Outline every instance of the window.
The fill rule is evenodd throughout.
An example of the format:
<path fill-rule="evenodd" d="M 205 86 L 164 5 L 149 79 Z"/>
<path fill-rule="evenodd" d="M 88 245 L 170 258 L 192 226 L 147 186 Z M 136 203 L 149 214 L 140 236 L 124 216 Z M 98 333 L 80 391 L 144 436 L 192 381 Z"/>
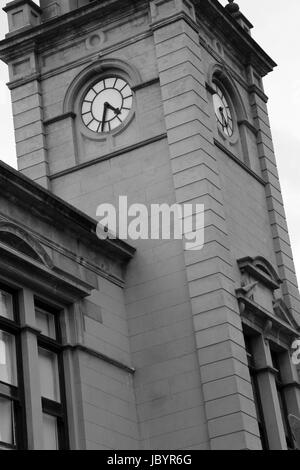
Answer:
<path fill-rule="evenodd" d="M 12 289 L 0 286 L 0 450 L 19 450 L 28 448 L 27 432 L 25 416 L 25 398 L 23 382 L 23 365 L 25 374 L 28 366 L 26 360 L 22 361 L 21 346 L 21 330 L 22 332 L 22 341 L 26 336 L 28 331 L 23 331 L 19 316 L 18 305 L 18 294 Z M 34 363 L 30 363 L 29 367 L 34 367 L 40 378 L 41 402 L 40 409 L 36 411 L 41 413 L 43 427 L 41 431 L 45 449 L 56 450 L 68 448 L 66 411 L 63 372 L 61 336 L 59 326 L 58 312 L 52 310 L 36 301 L 35 309 L 37 330 L 36 340 L 30 331 L 32 346 L 37 340 L 37 349 L 33 348 L 31 352 Z M 26 391 L 26 398 L 31 399 L 32 390 L 27 386 Z M 25 340 L 22 347 L 27 348 Z"/>
<path fill-rule="evenodd" d="M 246 353 L 247 355 L 249 369 L 254 399 L 258 423 L 260 434 L 262 446 L 263 450 L 268 450 L 269 446 L 268 445 L 268 441 L 265 423 L 263 413 L 260 395 L 257 379 L 255 363 L 252 350 L 251 337 L 245 336 Z"/>
<path fill-rule="evenodd" d="M 13 307 L 13 298 L 12 294 L 9 293 L 2 290 L 0 290 L 0 317 L 5 318 L 11 320 L 13 320 L 13 314 L 14 316 Z"/>
<path fill-rule="evenodd" d="M 285 395 L 284 393 L 282 379 L 280 369 L 280 352 L 271 349 L 271 354 L 273 366 L 275 370 L 275 375 L 276 385 L 278 397 L 284 428 L 287 445 L 288 449 L 291 450 L 295 449 L 294 441 L 288 418 L 288 413 Z"/>
<path fill-rule="evenodd" d="M 45 448 L 49 450 L 57 450 L 59 449 L 59 445 L 58 428 L 57 418 L 52 416 L 45 413 L 43 413 L 43 440 Z"/>
<path fill-rule="evenodd" d="M 11 400 L 4 398 L 0 398 L 0 414 L 1 418 L 0 423 L 0 441 L 2 445 L 0 444 L 1 449 L 5 448 L 4 445 L 14 447 L 16 443 L 15 430 L 15 425 L 13 403 Z"/>
<path fill-rule="evenodd" d="M 10 334 L 0 330 L 0 381 L 12 385 L 17 386 L 17 381 L 16 358 L 16 350 L 15 337 Z"/>
<path fill-rule="evenodd" d="M 45 450 L 61 450 L 67 448 L 67 427 L 63 373 L 62 360 L 61 354 L 62 350 L 61 343 L 61 336 L 58 321 L 58 313 L 37 302 L 35 311 L 37 327 L 40 331 L 38 338 L 38 352 L 40 383 L 43 419 L 43 441 Z"/>
<path fill-rule="evenodd" d="M 42 397 L 60 403 L 60 387 L 59 378 L 58 363 L 58 359 L 56 354 L 43 348 L 39 348 L 38 351 L 41 388 Z"/>
<path fill-rule="evenodd" d="M 42 335 L 50 338 L 55 340 L 56 338 L 56 329 L 55 318 L 53 314 L 50 314 L 44 310 L 40 308 L 35 308 L 37 328 L 41 331 Z"/>
<path fill-rule="evenodd" d="M 0 450 L 21 449 L 26 448 L 26 432 L 24 432 L 24 425 L 25 421 L 24 412 L 24 403 L 22 373 L 22 369 L 20 365 L 20 327 L 18 321 L 17 301 L 15 293 L 5 288 L 0 288 L 0 418 Z"/>

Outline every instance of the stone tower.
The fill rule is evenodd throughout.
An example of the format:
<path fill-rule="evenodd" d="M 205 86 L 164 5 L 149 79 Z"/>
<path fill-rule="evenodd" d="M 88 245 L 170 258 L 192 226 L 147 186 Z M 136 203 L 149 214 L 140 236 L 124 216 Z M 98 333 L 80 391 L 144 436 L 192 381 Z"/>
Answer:
<path fill-rule="evenodd" d="M 113 203 L 117 208 L 119 195 L 128 196 L 128 203 L 157 204 L 205 204 L 205 244 L 202 250 L 186 251 L 181 240 L 146 240 L 130 241 L 137 251 L 127 270 L 125 287 L 120 296 L 123 312 L 107 335 L 91 322 L 87 325 L 94 347 L 111 358 L 114 379 L 120 382 L 127 393 L 124 371 L 133 371 L 133 388 L 128 403 L 110 396 L 113 411 L 104 413 L 106 404 L 95 396 L 96 386 L 105 388 L 106 376 L 98 375 L 98 384 L 85 382 L 81 389 L 84 424 L 88 437 L 82 447 L 158 449 L 283 449 L 294 446 L 288 415 L 299 415 L 300 396 L 297 372 L 291 358 L 293 341 L 298 335 L 300 302 L 273 147 L 262 78 L 273 70 L 275 63 L 251 37 L 251 25 L 231 0 L 225 9 L 217 0 L 41 0 L 39 7 L 30 0 L 14 0 L 5 6 L 10 31 L 0 45 L 0 56 L 9 67 L 19 171 L 95 219 L 99 203 Z M 96 410 L 92 421 L 85 413 L 85 407 L 92 399 Z M 100 94 L 109 87 L 110 91 L 104 104 Z"/>

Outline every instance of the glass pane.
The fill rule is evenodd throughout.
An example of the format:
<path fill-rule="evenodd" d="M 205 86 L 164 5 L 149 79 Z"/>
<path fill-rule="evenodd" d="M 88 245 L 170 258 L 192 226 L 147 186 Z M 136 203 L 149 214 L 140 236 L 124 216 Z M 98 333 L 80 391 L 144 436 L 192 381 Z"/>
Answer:
<path fill-rule="evenodd" d="M 44 445 L 43 446 L 44 450 L 59 450 L 58 437 L 57 420 L 55 417 L 45 414 L 43 414 L 43 441 Z"/>
<path fill-rule="evenodd" d="M 56 339 L 55 320 L 55 319 L 54 315 L 47 312 L 41 309 L 37 308 L 36 311 L 36 319 L 37 327 L 41 332 L 41 334 L 48 337 L 52 339 Z"/>
<path fill-rule="evenodd" d="M 56 402 L 60 402 L 59 378 L 58 371 L 58 366 L 57 355 L 49 351 L 39 348 L 39 363 L 40 375 L 41 391 L 42 397 Z"/>
<path fill-rule="evenodd" d="M 13 307 L 13 299 L 12 295 L 0 290 L 0 316 L 10 320 L 14 320 Z"/>
<path fill-rule="evenodd" d="M 112 88 L 114 85 L 116 81 L 116 78 L 107 78 L 109 79 L 105 79 L 105 84 L 106 88 Z"/>
<path fill-rule="evenodd" d="M 15 445 L 14 419 L 13 418 L 13 405 L 11 401 L 0 397 L 0 441 L 7 444 L 11 445 Z"/>
<path fill-rule="evenodd" d="M 15 340 L 14 336 L 0 330 L 0 381 L 12 385 L 17 386 L 17 378 L 16 355 Z"/>

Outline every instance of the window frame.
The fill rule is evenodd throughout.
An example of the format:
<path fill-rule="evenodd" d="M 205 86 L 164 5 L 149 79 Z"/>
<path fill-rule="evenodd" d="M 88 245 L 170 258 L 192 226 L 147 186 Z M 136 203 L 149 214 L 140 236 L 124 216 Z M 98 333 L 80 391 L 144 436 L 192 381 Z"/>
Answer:
<path fill-rule="evenodd" d="M 269 450 L 269 445 L 267 428 L 265 422 L 264 414 L 259 386 L 257 379 L 257 373 L 258 371 L 255 364 L 255 361 L 251 342 L 253 337 L 248 333 L 244 331 L 245 347 L 247 357 L 248 365 L 253 393 L 254 401 L 256 409 L 256 413 L 258 410 L 257 420 L 260 434 L 261 442 L 263 450 Z"/>
<path fill-rule="evenodd" d="M 18 381 L 17 386 L 5 383 L 0 380 L 0 397 L 9 401 L 13 404 L 14 427 L 15 433 L 15 442 L 13 445 L 0 441 L 0 448 L 4 448 L 10 450 L 23 450 L 27 449 L 27 432 L 25 406 L 24 377 L 22 359 L 21 329 L 20 322 L 20 315 L 18 297 L 18 290 L 5 285 L 1 281 L 0 286 L 0 290 L 12 295 L 13 320 L 0 316 L 0 330 L 11 335 L 15 338 L 16 368 L 17 377 Z"/>
<path fill-rule="evenodd" d="M 278 349 L 270 342 L 270 352 L 272 361 L 276 387 L 277 391 L 279 404 L 281 412 L 284 429 L 285 436 L 288 450 L 295 450 L 295 444 L 293 434 L 288 417 L 288 409 L 285 395 L 284 390 L 284 384 L 282 380 L 280 364 L 279 355 L 285 352 Z"/>
<path fill-rule="evenodd" d="M 47 303 L 34 296 L 34 301 L 35 309 L 40 309 L 49 315 L 53 315 L 56 335 L 56 339 L 46 336 L 41 333 L 37 334 L 37 348 L 41 348 L 55 354 L 57 358 L 60 398 L 60 402 L 56 402 L 47 398 L 41 396 L 41 413 L 57 418 L 58 444 L 58 450 L 69 450 L 69 438 L 67 412 L 66 397 L 66 391 L 64 373 L 63 355 L 62 334 L 60 322 L 61 312 L 59 309 L 53 307 Z"/>

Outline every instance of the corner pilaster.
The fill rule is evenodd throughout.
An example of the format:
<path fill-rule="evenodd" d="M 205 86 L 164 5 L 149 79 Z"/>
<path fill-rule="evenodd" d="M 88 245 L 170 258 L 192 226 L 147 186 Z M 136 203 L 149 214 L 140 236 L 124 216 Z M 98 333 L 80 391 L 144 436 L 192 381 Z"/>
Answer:
<path fill-rule="evenodd" d="M 253 395 L 247 363 L 241 320 L 235 293 L 233 274 L 233 261 L 231 257 L 220 182 L 210 121 L 200 47 L 193 5 L 187 1 L 163 0 L 151 1 L 152 24 L 170 153 L 170 161 L 177 203 L 199 203 L 205 205 L 205 245 L 201 251 L 185 251 L 185 263 L 191 301 L 195 334 L 211 449 L 261 449 L 258 426 L 253 400 Z"/>
<path fill-rule="evenodd" d="M 300 298 L 293 257 L 282 196 L 275 156 L 268 114 L 267 103 L 268 100 L 263 91 L 255 82 L 255 77 L 253 69 L 249 67 L 250 95 L 253 116 L 257 132 L 257 143 L 263 178 L 266 182 L 266 197 L 275 252 L 280 276 L 283 281 L 283 285 L 282 290 L 285 302 L 293 314 L 295 319 L 299 325 L 300 319 Z"/>
<path fill-rule="evenodd" d="M 43 121 L 43 108 L 41 86 L 39 76 L 39 68 L 34 49 L 30 51 L 26 51 L 24 55 L 13 60 L 9 64 L 10 83 L 8 85 L 11 92 L 13 115 L 15 134 L 18 168 L 21 172 L 46 188 L 50 190 L 49 169 L 46 145 L 45 131 Z"/>

